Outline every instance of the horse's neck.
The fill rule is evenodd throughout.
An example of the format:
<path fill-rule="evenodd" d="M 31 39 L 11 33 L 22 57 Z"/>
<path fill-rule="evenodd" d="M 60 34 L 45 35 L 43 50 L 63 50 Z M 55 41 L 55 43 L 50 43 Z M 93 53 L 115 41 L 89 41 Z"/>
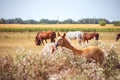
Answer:
<path fill-rule="evenodd" d="M 75 48 L 68 42 L 67 43 L 65 46 L 67 48 L 73 51 L 75 55 L 81 55 L 83 51 L 81 50 L 79 50 Z"/>

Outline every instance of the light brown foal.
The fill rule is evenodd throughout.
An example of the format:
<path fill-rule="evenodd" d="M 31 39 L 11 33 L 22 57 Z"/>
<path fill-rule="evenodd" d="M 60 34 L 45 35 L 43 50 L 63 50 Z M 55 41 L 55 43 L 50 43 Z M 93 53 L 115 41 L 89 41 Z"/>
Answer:
<path fill-rule="evenodd" d="M 82 56 L 86 58 L 87 62 L 91 62 L 92 59 L 95 60 L 95 61 L 100 63 L 101 65 L 104 59 L 104 54 L 102 50 L 98 47 L 96 46 L 92 46 L 79 50 L 75 48 L 67 41 L 65 37 L 66 33 L 64 33 L 63 36 L 60 36 L 60 33 L 59 36 L 56 41 L 55 44 L 57 46 L 65 47 L 73 51 L 74 55 L 78 55 Z"/>

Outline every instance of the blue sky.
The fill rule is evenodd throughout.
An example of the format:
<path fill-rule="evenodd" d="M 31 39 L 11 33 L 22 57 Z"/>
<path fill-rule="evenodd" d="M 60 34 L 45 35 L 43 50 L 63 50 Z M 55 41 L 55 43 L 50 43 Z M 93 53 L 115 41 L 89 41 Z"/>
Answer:
<path fill-rule="evenodd" d="M 17 18 L 22 18 L 23 20 L 30 19 L 39 20 L 43 18 L 45 19 L 56 20 L 58 16 L 59 20 L 64 20 L 69 18 L 75 20 L 81 19 L 84 18 L 105 18 L 111 21 L 118 20 L 120 20 L 120 0 L 0 0 L 0 18 L 6 18 L 4 19 L 14 18 L 19 17 Z"/>

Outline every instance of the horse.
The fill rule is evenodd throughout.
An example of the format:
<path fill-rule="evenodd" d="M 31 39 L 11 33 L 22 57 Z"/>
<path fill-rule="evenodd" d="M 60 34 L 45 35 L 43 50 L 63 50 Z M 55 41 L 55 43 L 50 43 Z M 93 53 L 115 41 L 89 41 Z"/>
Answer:
<path fill-rule="evenodd" d="M 73 51 L 73 54 L 76 55 L 80 56 L 85 57 L 87 62 L 92 62 L 90 61 L 95 60 L 97 64 L 98 61 L 99 64 L 103 64 L 102 63 L 104 59 L 104 52 L 97 46 L 90 46 L 86 48 L 82 49 L 77 49 L 73 47 L 65 37 L 66 33 L 64 33 L 63 36 L 60 36 L 56 39 L 55 43 L 56 47 L 61 46 L 61 47 L 65 47 Z"/>
<path fill-rule="evenodd" d="M 99 33 L 94 33 L 96 32 L 91 33 L 87 33 L 87 32 L 83 34 L 83 39 L 85 43 L 86 40 L 88 44 L 88 40 L 90 40 L 94 38 L 98 41 L 99 39 Z"/>
<path fill-rule="evenodd" d="M 120 37 L 120 33 L 118 33 L 116 37 L 116 40 L 117 42 Z"/>
<path fill-rule="evenodd" d="M 43 55 L 49 54 L 53 53 L 56 49 L 55 43 L 48 43 L 46 44 L 45 44 L 44 48 L 42 50 Z"/>
<path fill-rule="evenodd" d="M 43 41 L 44 39 L 47 44 L 47 39 L 50 39 L 52 41 L 50 42 L 55 42 L 56 34 L 54 31 L 41 31 L 43 32 L 38 32 L 35 38 L 35 41 L 36 45 L 40 45 L 43 44 L 44 46 L 44 43 Z"/>
<path fill-rule="evenodd" d="M 73 31 L 75 32 L 70 31 L 66 33 L 66 37 L 69 42 L 71 41 L 69 40 L 77 39 L 78 43 L 80 44 L 82 42 L 83 32 L 79 31 Z"/>

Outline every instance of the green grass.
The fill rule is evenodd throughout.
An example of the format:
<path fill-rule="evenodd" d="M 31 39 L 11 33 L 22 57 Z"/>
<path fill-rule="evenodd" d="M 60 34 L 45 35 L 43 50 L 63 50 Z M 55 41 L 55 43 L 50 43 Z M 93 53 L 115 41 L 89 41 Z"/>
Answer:
<path fill-rule="evenodd" d="M 42 31 L 46 31 L 50 30 L 55 31 L 65 32 L 70 31 L 77 31 L 80 30 L 78 31 L 89 32 L 94 32 L 92 31 L 97 32 L 119 32 L 120 30 L 120 28 L 0 28 L 0 32 L 33 32 Z"/>

